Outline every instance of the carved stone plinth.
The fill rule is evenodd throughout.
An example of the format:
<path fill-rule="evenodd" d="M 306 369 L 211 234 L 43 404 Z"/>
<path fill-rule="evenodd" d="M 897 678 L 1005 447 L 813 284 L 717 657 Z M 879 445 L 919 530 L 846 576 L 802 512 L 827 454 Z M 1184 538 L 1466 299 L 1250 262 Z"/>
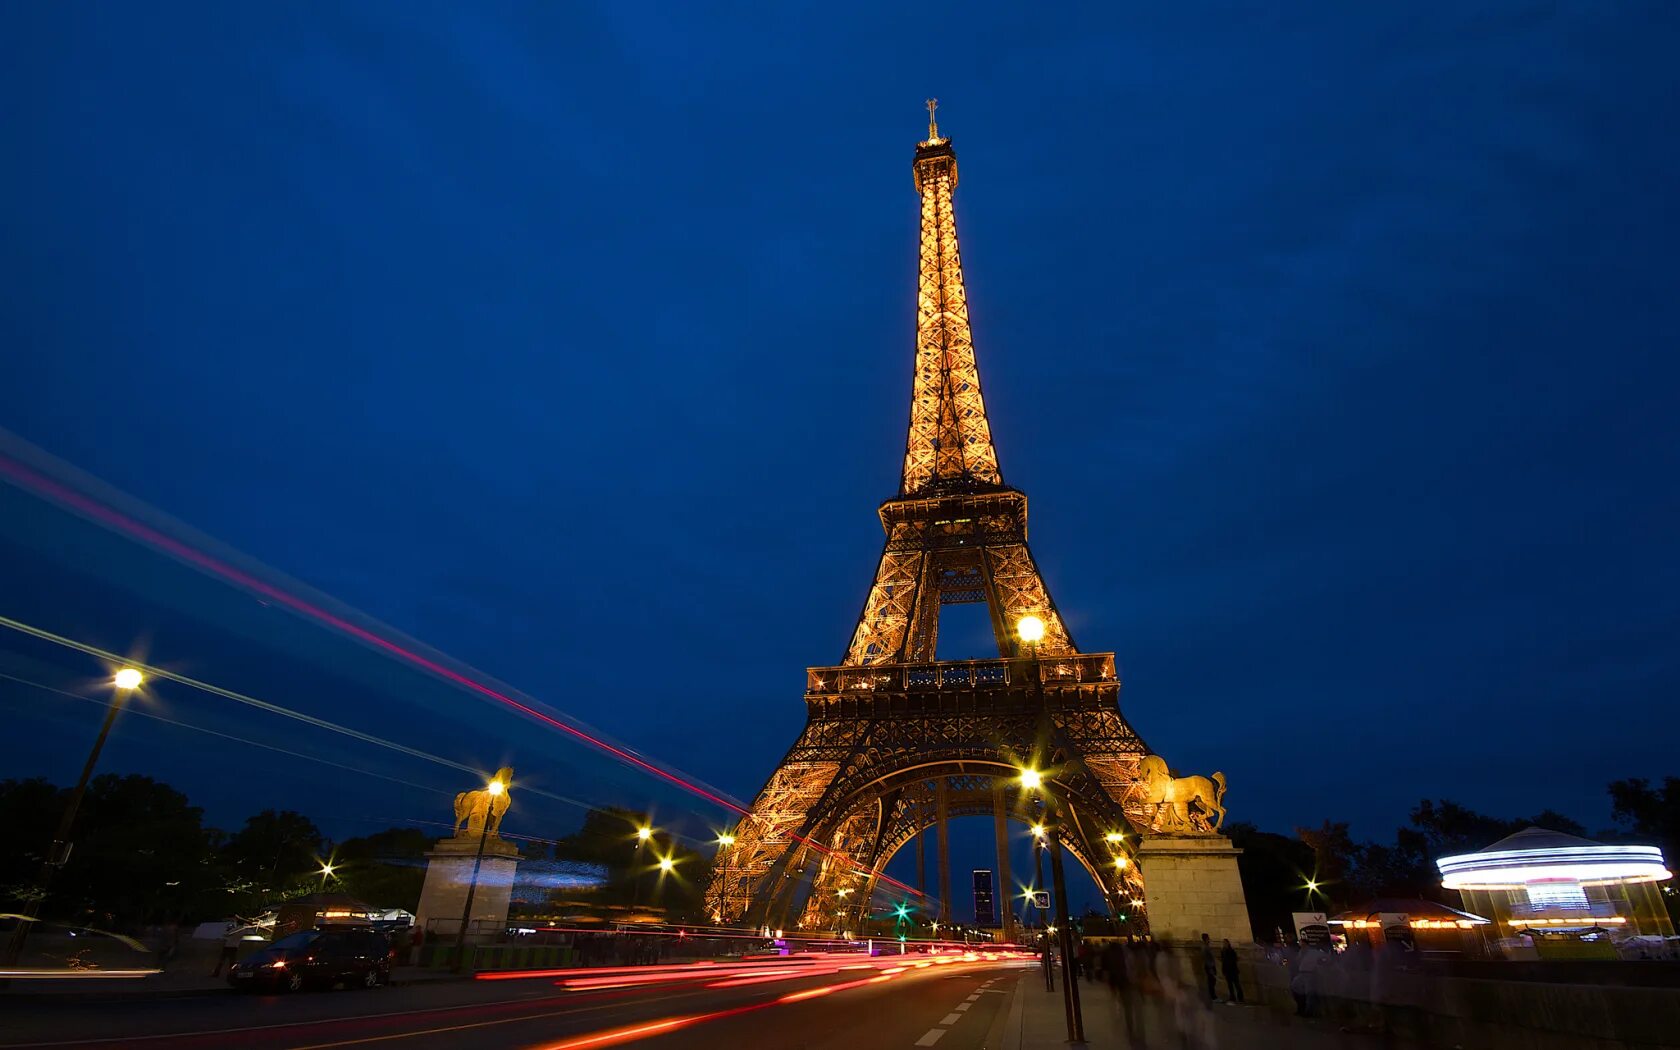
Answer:
<path fill-rule="evenodd" d="M 1143 878 L 1150 931 L 1154 938 L 1180 944 L 1199 944 L 1202 933 L 1208 933 L 1216 946 L 1226 937 L 1235 945 L 1246 945 L 1253 939 L 1237 862 L 1240 852 L 1226 837 L 1218 835 L 1157 835 L 1144 838 L 1136 853 Z"/>
<path fill-rule="evenodd" d="M 458 935 L 479 842 L 475 836 L 440 840 L 433 851 L 427 853 L 427 871 L 416 915 L 416 928 L 423 931 L 429 940 L 452 940 Z M 468 929 L 468 944 L 496 939 L 505 928 L 519 852 L 515 845 L 498 837 L 491 837 L 486 844 L 479 866 Z"/>

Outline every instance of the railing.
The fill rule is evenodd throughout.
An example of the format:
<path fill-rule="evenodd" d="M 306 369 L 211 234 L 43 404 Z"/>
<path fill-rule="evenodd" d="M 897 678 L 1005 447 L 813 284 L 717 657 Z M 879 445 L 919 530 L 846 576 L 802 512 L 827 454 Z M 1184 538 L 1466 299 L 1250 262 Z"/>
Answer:
<path fill-rule="evenodd" d="M 807 694 L 819 696 L 869 695 L 875 693 L 919 692 L 1031 686 L 1035 667 L 1043 684 L 1074 684 L 1118 681 L 1113 653 L 1093 653 L 1028 659 L 1005 659 L 927 663 L 808 668 Z"/>

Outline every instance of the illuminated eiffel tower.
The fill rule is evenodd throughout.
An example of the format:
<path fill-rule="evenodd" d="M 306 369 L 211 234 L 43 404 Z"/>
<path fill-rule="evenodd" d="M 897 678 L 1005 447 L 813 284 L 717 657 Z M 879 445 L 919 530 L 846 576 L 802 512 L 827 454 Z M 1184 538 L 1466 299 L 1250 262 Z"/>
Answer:
<path fill-rule="evenodd" d="M 1143 897 L 1131 851 L 1148 816 L 1137 796 L 1139 764 L 1148 751 L 1118 710 L 1119 685 L 1112 653 L 1080 653 L 1055 608 L 1027 544 L 1027 498 L 1003 482 L 987 419 L 970 328 L 952 201 L 959 170 L 950 139 L 940 136 L 930 99 L 928 138 L 916 147 L 912 171 L 921 206 L 916 353 L 908 438 L 899 493 L 878 508 L 887 541 L 842 665 L 808 669 L 806 726 L 719 854 L 705 900 L 715 922 L 842 929 L 870 899 L 880 872 L 896 852 L 931 827 L 937 836 L 941 919 L 949 920 L 952 894 L 946 824 L 954 815 L 991 814 L 997 835 L 997 892 L 1003 901 L 1011 896 L 1006 821 L 1028 813 L 1018 785 L 1021 768 L 1041 769 L 1065 805 L 1065 845 L 1115 903 Z M 943 605 L 985 602 L 1001 657 L 992 661 L 936 661 L 939 613 Z M 1040 618 L 1046 630 L 1035 655 L 1023 651 L 1015 626 L 1027 615 Z"/>

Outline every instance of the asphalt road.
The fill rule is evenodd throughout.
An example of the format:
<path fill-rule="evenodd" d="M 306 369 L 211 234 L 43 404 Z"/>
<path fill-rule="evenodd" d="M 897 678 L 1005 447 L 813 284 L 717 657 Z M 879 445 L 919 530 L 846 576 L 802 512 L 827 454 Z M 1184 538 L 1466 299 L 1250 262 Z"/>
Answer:
<path fill-rule="evenodd" d="M 845 972 L 731 988 L 659 987 L 566 991 L 547 979 L 435 982 L 380 989 L 263 996 L 216 993 L 167 1000 L 131 996 L 69 1002 L 13 1000 L 1 1003 L 0 1046 L 102 1048 L 310 1048 L 387 1046 L 409 1050 L 460 1046 L 586 1050 L 618 1044 L 661 1050 L 849 1050 L 937 1045 L 942 1050 L 977 1050 L 999 1046 L 1006 1007 L 1018 977 L 1033 973 L 1033 963 L 962 962 L 884 975 L 875 971 Z"/>

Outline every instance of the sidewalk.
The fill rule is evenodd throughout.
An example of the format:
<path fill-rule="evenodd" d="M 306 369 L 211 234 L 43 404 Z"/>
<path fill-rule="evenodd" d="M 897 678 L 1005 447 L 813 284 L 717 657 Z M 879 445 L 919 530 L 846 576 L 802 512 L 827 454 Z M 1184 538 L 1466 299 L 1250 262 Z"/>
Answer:
<path fill-rule="evenodd" d="M 1181 1050 L 1186 1047 L 1225 1050 L 1271 1050 L 1285 1048 L 1308 1050 L 1356 1050 L 1413 1045 L 1396 1041 L 1385 1044 L 1375 1035 L 1343 1032 L 1335 1022 L 1300 1019 L 1256 1005 L 1209 1004 L 1204 997 L 1192 995 L 1177 1000 L 1139 995 L 1134 1038 L 1129 1036 L 1122 1002 L 1102 983 L 1078 982 L 1086 1047 L 1098 1048 L 1134 1048 L 1138 1050 Z M 1069 1050 L 1066 1016 L 1059 974 L 1055 992 L 1046 992 L 1040 970 L 1022 973 L 1009 1003 L 1002 1031 L 1002 1050 Z"/>

